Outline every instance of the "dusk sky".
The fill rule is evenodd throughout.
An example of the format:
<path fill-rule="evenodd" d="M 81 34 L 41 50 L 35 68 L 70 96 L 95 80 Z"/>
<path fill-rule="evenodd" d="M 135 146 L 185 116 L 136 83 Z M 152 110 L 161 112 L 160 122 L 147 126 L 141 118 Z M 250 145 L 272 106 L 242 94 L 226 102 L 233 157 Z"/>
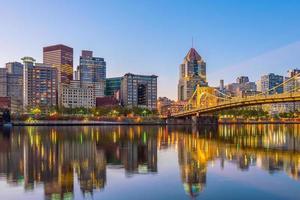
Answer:
<path fill-rule="evenodd" d="M 0 22 L 1 26 L 0 37 L 0 63 L 2 68 L 8 61 L 21 61 L 20 58 L 24 56 L 33 56 L 38 62 L 42 62 L 42 47 L 55 44 L 64 44 L 74 48 L 74 69 L 76 68 L 81 50 L 86 49 L 94 51 L 94 56 L 103 57 L 107 63 L 107 77 L 121 76 L 128 72 L 139 74 L 154 74 L 159 76 L 158 96 L 166 96 L 176 100 L 177 95 L 178 69 L 184 57 L 192 45 L 192 36 L 194 40 L 194 46 L 207 63 L 207 74 L 209 85 L 217 86 L 220 79 L 225 79 L 225 84 L 234 81 L 237 76 L 248 75 L 252 81 L 256 81 L 260 75 L 270 72 L 284 75 L 289 68 L 300 68 L 300 1 L 296 0 L 292 1 L 266 0 L 239 1 L 227 0 L 205 1 L 143 0 L 74 1 L 60 0 L 43 1 L 31 0 L 22 1 L 9 0 L 1 2 Z"/>

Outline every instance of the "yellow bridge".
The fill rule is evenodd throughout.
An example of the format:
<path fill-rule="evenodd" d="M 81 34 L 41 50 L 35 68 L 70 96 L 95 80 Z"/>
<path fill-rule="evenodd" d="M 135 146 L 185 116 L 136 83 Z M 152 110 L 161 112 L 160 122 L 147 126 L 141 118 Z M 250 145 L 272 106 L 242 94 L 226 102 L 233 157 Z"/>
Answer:
<path fill-rule="evenodd" d="M 203 87 L 197 86 L 194 93 L 191 97 L 187 102 L 183 110 L 177 113 L 172 113 L 170 117 L 177 118 L 193 116 L 198 116 L 206 114 L 211 114 L 219 111 L 250 106 L 279 103 L 285 103 L 296 102 L 300 101 L 300 74 L 298 74 L 293 77 L 274 87 L 268 90 L 251 96 L 237 97 L 233 97 L 218 90 L 214 88 L 210 87 Z M 280 87 L 282 87 L 284 91 L 283 93 L 277 93 L 277 89 Z"/>

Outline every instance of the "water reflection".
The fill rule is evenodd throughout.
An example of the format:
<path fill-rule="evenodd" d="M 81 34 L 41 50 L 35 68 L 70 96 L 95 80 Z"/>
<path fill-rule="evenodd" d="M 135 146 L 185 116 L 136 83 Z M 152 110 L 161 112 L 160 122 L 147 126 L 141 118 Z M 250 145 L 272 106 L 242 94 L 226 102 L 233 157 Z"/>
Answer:
<path fill-rule="evenodd" d="M 186 194 L 192 197 L 198 196 L 206 186 L 208 164 L 214 164 L 215 160 L 220 160 L 220 168 L 226 168 L 226 161 L 235 164 L 240 170 L 245 171 L 254 166 L 267 171 L 272 174 L 278 171 L 284 172 L 293 179 L 299 180 L 300 170 L 300 125 L 294 125 L 282 126 L 278 125 L 221 125 L 217 127 L 157 127 L 153 126 L 147 127 L 59 127 L 55 128 L 43 127 L 15 127 L 11 131 L 1 130 L 0 139 L 0 170 L 1 176 L 10 186 L 22 185 L 25 190 L 33 190 L 39 185 L 44 186 L 44 194 L 46 199 L 67 199 L 73 198 L 75 178 L 79 183 L 82 194 L 87 195 L 103 189 L 107 183 L 106 169 L 124 169 L 126 177 L 136 176 L 140 174 L 159 173 L 157 165 L 158 151 L 173 148 L 177 151 L 180 177 Z"/>

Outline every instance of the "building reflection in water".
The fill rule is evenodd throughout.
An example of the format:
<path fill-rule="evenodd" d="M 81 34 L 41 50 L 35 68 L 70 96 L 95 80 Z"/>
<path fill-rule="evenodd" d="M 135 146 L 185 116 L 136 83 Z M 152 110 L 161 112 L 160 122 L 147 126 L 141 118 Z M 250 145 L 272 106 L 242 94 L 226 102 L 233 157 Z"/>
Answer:
<path fill-rule="evenodd" d="M 15 127 L 8 134 L 6 130 L 0 130 L 0 173 L 3 180 L 4 177 L 9 185 L 21 185 L 27 190 L 34 190 L 37 185 L 43 185 L 46 199 L 72 199 L 74 192 L 74 182 L 76 178 L 84 195 L 92 195 L 96 191 L 102 190 L 106 183 L 106 169 L 124 169 L 126 178 L 140 174 L 150 174 L 159 172 L 157 166 L 157 155 L 158 151 L 169 148 L 175 148 L 178 153 L 179 172 L 185 192 L 192 197 L 198 196 L 206 186 L 207 166 L 216 160 L 220 160 L 220 168 L 226 167 L 226 162 L 234 163 L 241 171 L 246 171 L 252 166 L 256 166 L 272 174 L 282 170 L 293 179 L 299 180 L 300 170 L 300 125 L 283 126 L 277 125 L 221 125 L 217 127 L 158 127 L 61 127 L 57 128 L 41 127 Z"/>

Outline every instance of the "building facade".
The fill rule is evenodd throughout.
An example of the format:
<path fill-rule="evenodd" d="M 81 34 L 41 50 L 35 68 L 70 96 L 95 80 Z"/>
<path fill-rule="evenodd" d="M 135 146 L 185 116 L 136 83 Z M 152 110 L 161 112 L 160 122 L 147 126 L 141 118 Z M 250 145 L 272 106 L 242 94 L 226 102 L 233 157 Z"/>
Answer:
<path fill-rule="evenodd" d="M 71 84 L 63 84 L 62 87 L 62 97 L 61 95 L 62 101 L 62 106 L 68 108 L 81 108 L 79 107 L 88 108 L 92 108 L 96 106 L 96 102 L 94 86 L 93 83 L 87 83 L 87 82 L 82 84 L 79 80 L 74 80 L 69 83 Z"/>
<path fill-rule="evenodd" d="M 17 112 L 22 112 L 23 110 L 23 64 L 22 64 L 18 62 L 8 62 L 10 63 L 6 63 L 7 75 L 7 96 L 11 98 L 11 111 L 16 113 Z"/>
<path fill-rule="evenodd" d="M 5 68 L 0 68 L 0 97 L 7 97 L 7 69 Z"/>
<path fill-rule="evenodd" d="M 69 83 L 72 79 L 73 81 L 73 48 L 60 44 L 57 45 L 49 46 L 43 48 L 43 62 L 44 64 L 52 66 L 56 68 L 58 72 L 58 79 L 59 83 Z"/>
<path fill-rule="evenodd" d="M 58 74 L 57 69 L 49 65 L 39 63 L 35 63 L 35 59 L 31 57 L 22 58 L 24 66 L 23 82 L 24 86 L 23 91 L 23 106 L 25 110 L 29 110 L 32 108 L 39 108 L 43 111 L 47 111 L 52 107 L 57 107 L 57 102 Z"/>
<path fill-rule="evenodd" d="M 9 62 L 11 63 L 6 63 L 6 68 L 0 68 L 0 97 L 9 97 L 10 99 L 10 108 L 12 113 L 18 113 L 22 112 L 23 106 L 23 66 L 21 63 L 17 62 Z"/>
<path fill-rule="evenodd" d="M 83 50 L 79 62 L 80 63 L 77 70 L 79 74 L 80 78 L 78 78 L 82 81 L 93 82 L 105 81 L 106 77 L 106 63 L 104 60 L 104 58 L 97 57 L 93 57 L 93 52 L 91 51 Z"/>
<path fill-rule="evenodd" d="M 112 78 L 108 78 L 106 79 L 105 90 L 105 96 L 114 96 L 116 92 L 120 90 L 121 86 L 121 83 L 122 77 L 114 77 Z"/>
<path fill-rule="evenodd" d="M 263 76 L 262 75 L 260 80 L 261 88 L 261 92 L 264 93 L 270 94 L 283 93 L 283 91 L 284 89 L 282 84 L 284 80 L 283 76 L 279 75 L 275 75 L 274 73 L 272 73 L 268 74 Z M 277 86 L 277 88 L 273 89 L 273 88 Z"/>
<path fill-rule="evenodd" d="M 186 100 L 190 98 L 194 92 L 197 86 L 198 85 L 203 86 L 207 86 L 208 84 L 206 80 L 206 64 L 202 58 L 194 48 L 191 48 L 187 55 L 185 57 L 183 62 L 180 66 L 179 80 L 178 87 L 178 100 L 181 101 Z"/>
<path fill-rule="evenodd" d="M 151 110 L 156 110 L 157 108 L 157 76 L 155 75 L 149 75 L 151 76 L 143 75 L 137 75 L 129 73 L 128 73 L 123 76 L 121 83 L 121 104 L 128 107 L 134 107 L 147 108 Z"/>

